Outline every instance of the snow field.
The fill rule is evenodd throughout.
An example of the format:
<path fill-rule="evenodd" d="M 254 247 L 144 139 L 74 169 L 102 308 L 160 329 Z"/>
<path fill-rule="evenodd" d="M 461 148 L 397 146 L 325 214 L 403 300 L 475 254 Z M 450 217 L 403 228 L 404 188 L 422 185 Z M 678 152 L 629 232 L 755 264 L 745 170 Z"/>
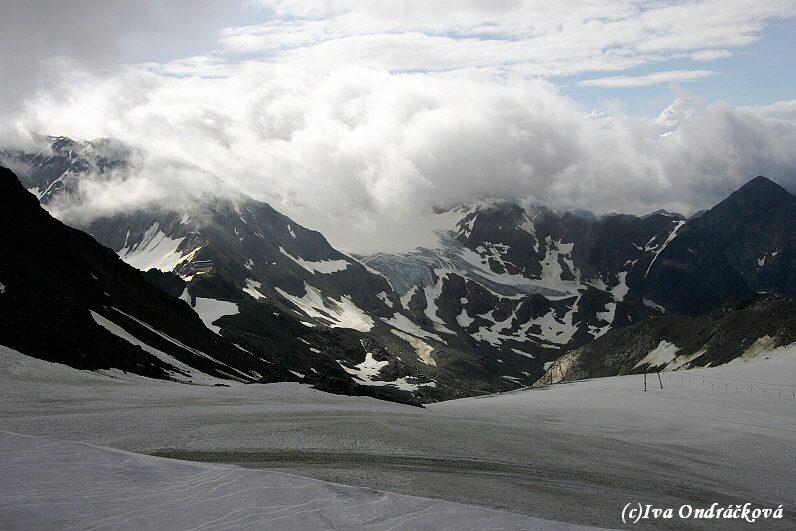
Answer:
<path fill-rule="evenodd" d="M 4 430 L 79 441 L 146 453 L 155 452 L 283 471 L 329 481 L 501 509 L 549 520 L 621 528 L 620 509 L 630 501 L 668 507 L 750 502 L 764 507 L 784 506 L 783 530 L 796 525 L 796 464 L 793 452 L 796 442 L 796 348 L 761 351 L 731 366 L 662 373 L 664 389 L 648 377 L 648 392 L 643 392 L 643 375 L 597 379 L 434 404 L 422 409 L 364 398 L 327 395 L 298 384 L 242 385 L 220 388 L 154 381 L 122 374 L 85 373 L 23 356 L 8 349 L 0 349 L 0 423 Z M 373 372 L 377 363 L 363 363 L 362 371 Z"/>

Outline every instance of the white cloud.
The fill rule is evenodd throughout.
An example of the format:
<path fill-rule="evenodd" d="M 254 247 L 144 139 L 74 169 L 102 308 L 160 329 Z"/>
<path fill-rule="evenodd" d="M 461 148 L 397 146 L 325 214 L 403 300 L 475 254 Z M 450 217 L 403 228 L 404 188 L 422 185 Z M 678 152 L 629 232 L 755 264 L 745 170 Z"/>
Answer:
<path fill-rule="evenodd" d="M 679 101 L 655 120 L 582 112 L 549 81 L 556 76 L 621 71 L 683 57 L 709 61 L 757 39 L 768 18 L 793 15 L 794 1 L 612 2 L 589 1 L 533 2 L 519 0 L 451 2 L 357 2 L 346 0 L 319 2 L 285 0 L 263 3 L 268 22 L 223 30 L 217 51 L 173 61 L 121 66 L 100 72 L 71 58 L 47 61 L 48 85 L 26 97 L 25 105 L 0 122 L 2 142 L 37 131 L 83 139 L 112 136 L 139 148 L 147 155 L 130 178 L 86 185 L 89 202 L 81 207 L 80 214 L 102 213 L 158 199 L 180 197 L 187 190 L 220 190 L 216 176 L 325 234 L 344 249 L 363 250 L 378 238 L 397 238 L 420 227 L 433 206 L 447 206 L 485 196 L 524 197 L 554 206 L 644 213 L 661 207 L 686 213 L 713 204 L 748 179 L 761 173 L 796 189 L 796 125 L 771 108 L 736 109 L 726 103 L 708 106 Z M 643 76 L 609 76 L 583 82 L 595 86 L 636 86 L 697 79 L 711 74 L 710 70 L 668 70 Z"/>
<path fill-rule="evenodd" d="M 726 49 L 707 49 L 705 50 L 700 50 L 690 53 L 689 57 L 697 61 L 712 61 L 718 59 L 723 59 L 733 57 L 734 53 Z"/>
<path fill-rule="evenodd" d="M 228 52 L 262 53 L 278 61 L 314 69 L 332 69 L 341 64 L 396 70 L 443 70 L 488 68 L 525 75 L 548 76 L 617 70 L 664 61 L 677 54 L 705 61 L 731 56 L 733 49 L 756 42 L 768 19 L 796 15 L 796 3 L 792 0 L 707 0 L 684 2 L 659 2 L 572 0 L 553 2 L 533 0 L 479 1 L 441 1 L 413 0 L 366 2 L 352 0 L 324 1 L 264 0 L 258 3 L 271 15 L 268 22 L 225 30 L 221 42 Z"/>
<path fill-rule="evenodd" d="M 796 121 L 796 99 L 790 99 L 773 102 L 769 104 L 763 105 L 743 107 L 743 109 L 757 114 L 768 116 L 781 118 Z"/>
<path fill-rule="evenodd" d="M 580 81 L 578 85 L 607 88 L 629 88 L 644 87 L 662 83 L 684 82 L 697 80 L 714 74 L 715 72 L 708 70 L 676 70 L 674 71 L 665 71 L 639 76 L 613 76 Z"/>
<path fill-rule="evenodd" d="M 399 227 L 438 206 L 447 206 L 484 196 L 529 197 L 552 206 L 640 212 L 663 208 L 688 212 L 713 204 L 753 175 L 764 174 L 794 188 L 796 125 L 722 103 L 708 107 L 680 101 L 655 121 L 619 116 L 593 119 L 547 82 L 512 79 L 502 83 L 460 75 L 400 74 L 361 68 L 343 69 L 331 74 L 314 74 L 258 62 L 210 66 L 221 77 L 175 76 L 163 73 L 161 67 L 137 67 L 105 79 L 71 73 L 60 89 L 33 99 L 15 125 L 24 130 L 42 130 L 80 138 L 113 137 L 142 148 L 149 156 L 135 180 L 119 188 L 116 180 L 90 189 L 97 204 L 82 211 L 108 211 L 115 197 L 131 201 L 178 195 L 181 190 L 214 188 L 216 176 L 330 236 L 333 242 L 354 251 L 362 238 L 380 234 L 380 226 Z M 204 73 L 208 65 L 198 61 L 197 71 Z"/>

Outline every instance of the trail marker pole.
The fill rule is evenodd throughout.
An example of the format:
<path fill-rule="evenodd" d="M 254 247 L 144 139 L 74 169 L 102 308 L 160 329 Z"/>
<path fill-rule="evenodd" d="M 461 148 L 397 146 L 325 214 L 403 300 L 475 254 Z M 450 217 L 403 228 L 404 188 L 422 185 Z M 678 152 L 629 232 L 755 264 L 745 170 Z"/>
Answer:
<path fill-rule="evenodd" d="M 647 390 L 647 377 L 646 379 L 647 374 L 645 370 L 644 377 L 644 392 L 648 391 Z"/>
<path fill-rule="evenodd" d="M 659 380 L 660 388 L 663 389 L 662 381 L 661 379 L 660 372 L 657 372 L 657 375 Z"/>

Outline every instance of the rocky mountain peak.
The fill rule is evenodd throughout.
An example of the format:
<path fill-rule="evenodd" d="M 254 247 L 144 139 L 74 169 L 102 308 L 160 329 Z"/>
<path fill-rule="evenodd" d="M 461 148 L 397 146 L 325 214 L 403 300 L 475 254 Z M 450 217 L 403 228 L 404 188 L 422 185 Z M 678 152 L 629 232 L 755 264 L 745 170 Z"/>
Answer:
<path fill-rule="evenodd" d="M 742 217 L 759 214 L 764 214 L 772 208 L 790 207 L 796 203 L 796 198 L 782 187 L 766 177 L 759 176 L 749 181 L 708 212 L 712 215 L 721 214 Z"/>

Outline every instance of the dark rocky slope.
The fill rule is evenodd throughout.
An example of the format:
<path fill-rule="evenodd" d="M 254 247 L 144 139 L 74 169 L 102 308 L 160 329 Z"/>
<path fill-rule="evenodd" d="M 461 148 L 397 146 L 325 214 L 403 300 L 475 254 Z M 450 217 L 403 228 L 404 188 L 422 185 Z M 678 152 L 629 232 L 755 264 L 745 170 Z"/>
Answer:
<path fill-rule="evenodd" d="M 702 316 L 665 315 L 640 323 L 615 329 L 585 346 L 566 354 L 551 365 L 536 384 L 554 383 L 590 378 L 666 370 L 674 370 L 721 365 L 743 356 L 750 357 L 769 350 L 796 342 L 796 299 L 779 297 L 769 294 L 757 294 L 727 305 Z"/>

